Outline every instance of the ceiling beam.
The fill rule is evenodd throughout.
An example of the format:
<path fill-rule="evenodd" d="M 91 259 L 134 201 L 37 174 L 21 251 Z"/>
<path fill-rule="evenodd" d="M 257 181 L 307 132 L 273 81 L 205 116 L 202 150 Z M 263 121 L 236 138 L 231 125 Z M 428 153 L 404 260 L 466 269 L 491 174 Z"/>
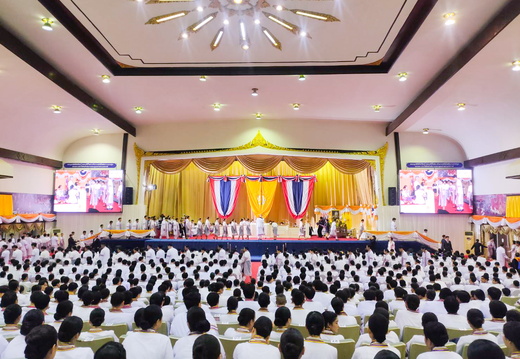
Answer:
<path fill-rule="evenodd" d="M 457 54 L 433 79 L 399 116 L 386 127 L 386 135 L 389 135 L 405 122 L 408 118 L 436 93 L 441 87 L 459 71 L 492 40 L 520 14 L 520 1 L 516 0 L 510 0 Z"/>
<path fill-rule="evenodd" d="M 91 95 L 68 77 L 62 73 L 39 55 L 8 30 L 0 22 L 0 44 L 6 48 L 44 76 L 84 104 L 123 130 L 136 137 L 136 129 L 132 124 L 122 117 L 117 114 Z"/>
<path fill-rule="evenodd" d="M 47 158 L 38 156 L 16 151 L 3 148 L 0 148 L 0 158 L 4 158 L 9 159 L 40 165 L 55 168 L 57 169 L 62 168 L 62 161 Z"/>
<path fill-rule="evenodd" d="M 479 157 L 465 161 L 464 164 L 465 168 L 472 168 L 478 166 L 487 165 L 496 163 L 520 158 L 520 147 L 504 151 L 498 152 L 484 156 Z"/>

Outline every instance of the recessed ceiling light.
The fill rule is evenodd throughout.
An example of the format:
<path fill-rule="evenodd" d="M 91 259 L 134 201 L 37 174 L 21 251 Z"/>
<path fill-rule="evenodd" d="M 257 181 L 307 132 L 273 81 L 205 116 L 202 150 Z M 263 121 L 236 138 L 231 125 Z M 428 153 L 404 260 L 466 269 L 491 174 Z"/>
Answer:
<path fill-rule="evenodd" d="M 48 18 L 43 18 L 41 19 L 43 23 L 42 28 L 43 29 L 47 31 L 51 31 L 53 30 L 52 23 L 53 25 L 53 21 Z"/>
<path fill-rule="evenodd" d="M 520 60 L 516 60 L 512 62 L 513 67 L 512 68 L 513 71 L 520 71 Z"/>
<path fill-rule="evenodd" d="M 304 75 L 299 75 L 299 81 L 305 81 L 306 80 L 306 76 Z"/>
<path fill-rule="evenodd" d="M 246 42 L 245 41 L 242 45 L 242 49 L 244 50 L 248 50 L 249 48 L 249 44 Z"/>
<path fill-rule="evenodd" d="M 102 78 L 102 82 L 107 84 L 110 83 L 111 79 L 110 81 L 110 76 L 108 75 L 102 75 L 101 78 Z"/>
<path fill-rule="evenodd" d="M 283 10 L 283 6 L 281 5 L 276 5 L 275 8 L 277 11 L 282 11 Z"/>
<path fill-rule="evenodd" d="M 134 110 L 136 114 L 141 114 L 143 110 L 143 107 L 137 106 L 133 108 L 135 109 Z"/>
<path fill-rule="evenodd" d="M 201 12 L 205 9 L 201 6 L 199 6 L 195 9 L 199 12 Z"/>
<path fill-rule="evenodd" d="M 55 114 L 60 114 L 62 109 L 62 106 L 54 105 L 52 106 L 51 107 L 51 108 Z"/>
<path fill-rule="evenodd" d="M 423 129 L 422 133 L 426 135 L 429 134 L 429 128 L 423 128 Z"/>
<path fill-rule="evenodd" d="M 260 113 L 256 113 L 255 116 L 255 117 L 257 120 L 261 120 L 263 116 L 264 115 Z"/>
<path fill-rule="evenodd" d="M 257 26 L 258 25 L 262 22 L 258 19 L 255 19 L 254 22 Z"/>
<path fill-rule="evenodd" d="M 256 97 L 256 96 L 260 95 L 258 93 L 258 88 L 252 88 L 252 93 L 251 95 Z"/>
<path fill-rule="evenodd" d="M 295 103 L 291 104 L 291 105 L 294 111 L 295 109 L 295 111 L 299 110 L 301 105 L 298 103 Z"/>
<path fill-rule="evenodd" d="M 443 14 L 443 17 L 445 25 L 451 25 L 455 24 L 456 20 L 455 19 L 456 14 L 454 12 L 451 12 Z"/>
<path fill-rule="evenodd" d="M 201 76 L 200 76 L 199 80 L 202 82 L 206 82 L 207 80 L 207 76 L 203 76 L 205 75 Z"/>
<path fill-rule="evenodd" d="M 303 31 L 300 31 L 299 34 L 301 37 L 306 37 L 307 36 L 307 32 Z"/>
<path fill-rule="evenodd" d="M 407 72 L 399 72 L 401 73 L 397 73 L 399 74 L 397 75 L 400 82 L 403 82 L 407 80 L 408 74 Z"/>
<path fill-rule="evenodd" d="M 225 19 L 223 22 L 224 25 L 229 25 L 229 23 L 230 23 L 228 19 Z"/>
<path fill-rule="evenodd" d="M 183 39 L 187 39 L 188 37 L 188 33 L 187 32 L 183 32 L 181 35 L 181 36 Z"/>
<path fill-rule="evenodd" d="M 382 105 L 372 105 L 373 110 L 376 112 L 380 112 L 380 111 L 382 107 Z"/>
<path fill-rule="evenodd" d="M 464 103 L 457 103 L 456 105 L 458 110 L 460 111 L 464 111 L 466 108 L 466 104 Z"/>
<path fill-rule="evenodd" d="M 92 128 L 93 135 L 100 135 L 101 130 L 96 128 L 94 128 L 93 130 Z"/>
<path fill-rule="evenodd" d="M 243 0 L 234 0 L 232 1 L 236 4 L 242 4 Z"/>
<path fill-rule="evenodd" d="M 222 105 L 219 103 L 214 103 L 212 106 L 215 112 L 216 110 L 217 112 L 221 110 Z"/>

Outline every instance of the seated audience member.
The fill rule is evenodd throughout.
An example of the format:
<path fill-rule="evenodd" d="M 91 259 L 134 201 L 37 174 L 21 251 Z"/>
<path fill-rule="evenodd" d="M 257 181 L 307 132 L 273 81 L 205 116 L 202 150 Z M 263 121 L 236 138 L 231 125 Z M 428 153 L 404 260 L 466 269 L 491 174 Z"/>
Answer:
<path fill-rule="evenodd" d="M 128 359 L 141 359 L 147 357 L 155 359 L 171 359 L 173 355 L 170 339 L 166 335 L 156 332 L 162 326 L 162 312 L 160 307 L 156 305 L 151 305 L 143 309 L 137 323 L 140 328 L 128 333 L 123 343 Z"/>
<path fill-rule="evenodd" d="M 337 297 L 336 297 L 331 300 L 331 306 L 334 312 L 337 314 L 338 318 L 338 323 L 340 327 L 344 327 L 358 324 L 356 318 L 353 316 L 347 314 L 344 310 L 344 304 L 343 300 Z"/>
<path fill-rule="evenodd" d="M 457 314 L 459 309 L 460 304 L 455 296 L 451 295 L 444 299 L 444 306 L 446 310 L 447 314 L 438 315 L 439 322 L 443 323 L 446 328 L 455 329 L 471 329 L 466 318 Z"/>
<path fill-rule="evenodd" d="M 305 296 L 303 292 L 297 289 L 293 289 L 291 293 L 292 302 L 294 306 L 291 310 L 292 325 L 305 325 L 306 321 L 309 311 L 302 306 L 305 302 Z"/>
<path fill-rule="evenodd" d="M 338 334 L 339 326 L 338 319 L 338 315 L 330 311 L 326 311 L 322 313 L 324 319 L 325 327 L 320 336 L 323 340 L 327 341 L 331 341 L 344 340 L 343 335 Z"/>
<path fill-rule="evenodd" d="M 386 335 L 385 343 L 388 344 L 394 344 L 400 342 L 400 340 L 397 334 L 393 331 L 389 330 Z M 368 345 L 373 341 L 368 333 L 363 333 L 365 334 L 361 334 L 356 344 L 356 347 L 359 347 L 363 345 Z M 373 314 L 379 314 L 383 316 L 387 319 L 389 319 L 389 314 L 387 310 L 383 308 L 376 308 Z"/>
<path fill-rule="evenodd" d="M 189 309 L 187 314 L 188 326 L 190 330 L 190 335 L 180 338 L 175 344 L 173 348 L 173 359 L 191 359 L 193 354 L 193 348 L 195 340 L 202 335 L 213 335 L 211 334 L 206 334 L 210 329 L 210 323 L 206 320 L 206 315 L 203 309 L 199 307 L 193 307 Z M 222 359 L 227 358 L 222 346 L 220 343 Z"/>
<path fill-rule="evenodd" d="M 407 326 L 419 328 L 421 327 L 422 321 L 421 323 L 422 313 L 418 312 L 420 301 L 418 295 L 411 294 L 406 296 L 405 301 L 406 310 L 399 310 L 395 317 L 395 321 L 401 332 L 403 334 L 404 327 Z"/>
<path fill-rule="evenodd" d="M 423 314 L 422 319 L 422 323 L 423 331 L 424 333 L 424 328 L 427 323 L 434 322 L 438 322 L 438 318 L 435 314 L 431 312 L 428 312 Z M 425 342 L 424 334 L 422 335 L 416 334 L 406 343 L 407 347 L 407 352 L 409 352 L 412 344 L 416 343 L 420 344 L 424 344 Z"/>
<path fill-rule="evenodd" d="M 24 352 L 26 345 L 25 339 L 28 334 L 35 328 L 42 325 L 44 322 L 44 315 L 40 310 L 36 309 L 32 309 L 27 312 L 23 318 L 19 336 L 13 338 L 2 353 L 1 358 L 4 359 L 17 359 L 24 358 Z"/>
<path fill-rule="evenodd" d="M 377 313 L 371 315 L 368 324 L 368 333 L 371 339 L 370 345 L 357 347 L 354 352 L 352 359 L 373 359 L 378 352 L 382 350 L 389 350 L 400 356 L 399 350 L 389 345 L 385 341 L 388 330 L 389 320 L 381 314 Z"/>
<path fill-rule="evenodd" d="M 302 335 L 298 330 L 293 328 L 289 328 L 281 335 L 280 342 L 278 348 L 284 359 L 301 359 L 305 351 L 304 343 L 304 339 Z"/>
<path fill-rule="evenodd" d="M 25 338 L 26 346 L 24 351 L 25 355 L 24 358 L 29 359 L 51 359 L 55 358 L 57 347 L 57 340 L 58 336 L 55 328 L 51 326 L 41 325 L 32 330 Z"/>
<path fill-rule="evenodd" d="M 489 304 L 489 308 L 492 319 L 484 321 L 483 328 L 486 330 L 502 332 L 505 321 L 504 317 L 506 316 L 507 310 L 506 306 L 503 302 L 496 300 L 492 300 Z"/>
<path fill-rule="evenodd" d="M 274 346 L 268 345 L 270 336 L 272 329 L 272 323 L 270 319 L 264 316 L 260 316 L 254 323 L 251 339 L 247 342 L 238 344 L 235 349 L 233 355 L 233 359 L 280 359 L 280 353 Z"/>
<path fill-rule="evenodd" d="M 81 318 L 74 316 L 68 316 L 62 323 L 58 332 L 58 344 L 55 358 L 60 359 L 93 359 L 94 355 L 92 349 L 84 347 L 76 347 L 76 343 L 83 328 L 83 322 Z"/>
<path fill-rule="evenodd" d="M 112 338 L 116 342 L 120 342 L 113 330 L 105 330 L 101 328 L 101 326 L 105 319 L 105 311 L 101 308 L 95 308 L 90 312 L 89 321 L 91 328 L 86 332 L 82 332 L 79 338 L 80 341 L 89 341 L 101 338 L 105 338 L 108 337 Z"/>
<path fill-rule="evenodd" d="M 197 337 L 193 344 L 193 348 L 192 352 L 193 356 L 193 359 L 222 359 L 221 348 L 220 343 L 218 339 L 212 335 L 208 334 L 204 334 Z"/>
<path fill-rule="evenodd" d="M 125 297 L 124 293 L 120 292 L 116 292 L 111 295 L 110 300 L 111 307 L 105 315 L 105 322 L 107 325 L 122 324 L 127 324 L 128 330 L 132 330 L 133 315 L 130 313 L 123 312 L 124 301 Z"/>
<path fill-rule="evenodd" d="M 232 296 L 230 296 L 227 300 L 227 313 L 225 314 L 221 314 L 220 317 L 220 322 L 223 323 L 236 323 L 238 320 L 238 314 L 237 310 L 238 306 L 238 301 L 236 297 Z"/>
<path fill-rule="evenodd" d="M 225 337 L 232 338 L 240 338 L 251 339 L 252 331 L 255 320 L 255 313 L 252 309 L 248 308 L 243 308 L 240 312 L 238 317 L 238 321 L 239 327 L 235 329 L 236 328 L 228 328 L 224 334 Z"/>
<path fill-rule="evenodd" d="M 490 359 L 505 359 L 505 355 L 501 348 L 497 344 L 492 342 L 488 340 L 476 340 L 469 345 L 468 350 L 468 359 L 483 359 L 481 358 Z"/>
<path fill-rule="evenodd" d="M 378 352 L 374 357 L 374 359 L 401 359 L 400 356 L 393 352 L 385 349 Z"/>
<path fill-rule="evenodd" d="M 52 326 L 59 332 L 59 328 L 64 320 L 66 318 L 72 315 L 73 311 L 73 307 L 74 307 L 72 302 L 68 300 L 61 302 L 56 306 L 56 311 L 54 315 L 54 317 L 55 321 L 51 323 L 45 323 Z"/>
<path fill-rule="evenodd" d="M 504 324 L 503 331 L 503 339 L 504 343 L 508 349 L 511 354 L 511 358 L 520 358 L 520 322 L 508 322 Z"/>
<path fill-rule="evenodd" d="M 469 344 L 474 341 L 480 339 L 485 339 L 497 343 L 497 338 L 493 334 L 489 333 L 482 328 L 484 321 L 484 315 L 480 310 L 476 309 L 470 309 L 467 313 L 467 320 L 473 332 L 472 334 L 460 337 L 457 343 L 457 353 L 462 354 L 464 346 Z"/>
<path fill-rule="evenodd" d="M 291 311 L 286 307 L 280 307 L 276 309 L 274 323 L 274 328 L 271 334 L 271 340 L 279 340 L 284 332 L 288 329 L 291 324 Z"/>
<path fill-rule="evenodd" d="M 5 324 L 0 330 L 0 335 L 7 339 L 11 339 L 20 334 L 20 329 L 17 324 L 20 322 L 22 314 L 22 308 L 17 304 L 11 304 L 5 308 L 3 314 Z"/>
<path fill-rule="evenodd" d="M 425 343 L 429 350 L 429 352 L 423 353 L 418 356 L 417 359 L 434 359 L 438 358 L 449 359 L 461 359 L 462 357 L 458 354 L 454 352 L 450 352 L 445 346 L 449 339 L 448 334 L 446 328 L 442 323 L 438 322 L 430 322 L 425 325 L 424 329 Z"/>
<path fill-rule="evenodd" d="M 115 342 L 108 342 L 98 349 L 94 355 L 94 359 L 126 359 L 126 351 L 124 347 L 121 343 Z"/>
<path fill-rule="evenodd" d="M 309 337 L 304 340 L 305 352 L 302 359 L 314 359 L 318 357 L 324 359 L 338 359 L 337 349 L 323 341 L 320 336 L 324 328 L 325 323 L 322 314 L 313 310 L 307 316 L 305 325 L 309 333 Z"/>

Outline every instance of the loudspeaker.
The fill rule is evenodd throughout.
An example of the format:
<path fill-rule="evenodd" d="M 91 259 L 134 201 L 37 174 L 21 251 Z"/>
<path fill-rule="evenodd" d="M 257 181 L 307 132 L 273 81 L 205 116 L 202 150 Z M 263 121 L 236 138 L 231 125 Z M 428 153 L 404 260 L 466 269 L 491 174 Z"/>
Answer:
<path fill-rule="evenodd" d="M 388 205 L 390 206 L 394 206 L 398 205 L 397 200 L 397 191 L 396 187 L 388 187 Z"/>
<path fill-rule="evenodd" d="M 123 205 L 132 205 L 133 203 L 133 187 L 125 187 L 123 199 Z"/>

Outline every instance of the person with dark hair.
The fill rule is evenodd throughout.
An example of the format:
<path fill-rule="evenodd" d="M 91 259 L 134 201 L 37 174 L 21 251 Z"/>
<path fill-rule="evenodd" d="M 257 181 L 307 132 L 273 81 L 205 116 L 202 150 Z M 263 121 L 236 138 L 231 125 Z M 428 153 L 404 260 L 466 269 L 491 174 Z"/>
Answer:
<path fill-rule="evenodd" d="M 212 335 L 208 334 L 204 334 L 197 337 L 193 344 L 192 355 L 193 359 L 222 359 L 221 348 L 220 342 L 217 338 Z"/>
<path fill-rule="evenodd" d="M 311 311 L 307 316 L 305 324 L 310 336 L 306 338 L 304 343 L 305 347 L 305 352 L 302 359 L 314 359 L 318 357 L 325 359 L 337 359 L 338 357 L 337 349 L 323 341 L 320 336 L 325 326 L 325 322 L 322 314 L 316 311 Z"/>
<path fill-rule="evenodd" d="M 305 296 L 303 292 L 297 289 L 293 289 L 291 293 L 292 302 L 294 306 L 291 310 L 291 316 L 293 325 L 304 325 L 306 321 L 309 311 L 303 307 L 305 300 Z"/>
<path fill-rule="evenodd" d="M 24 350 L 24 358 L 29 359 L 51 359 L 55 358 L 57 347 L 57 333 L 55 328 L 51 326 L 42 325 L 31 331 L 25 338 L 26 346 Z"/>
<path fill-rule="evenodd" d="M 370 336 L 366 330 L 365 333 L 361 334 L 358 339 L 356 343 L 356 348 L 365 345 L 369 345 L 372 341 Z M 385 342 L 389 344 L 399 343 L 400 340 L 397 334 L 393 331 L 389 330 L 386 335 Z M 387 310 L 383 308 L 376 308 L 373 314 L 377 314 L 382 315 L 389 320 L 389 314 Z M 420 341 L 424 343 L 424 340 Z M 390 320 L 389 325 L 390 327 Z"/>
<path fill-rule="evenodd" d="M 468 359 L 483 359 L 481 358 L 490 359 L 505 359 L 505 355 L 501 348 L 497 344 L 487 340 L 476 340 L 469 345 L 468 350 Z"/>
<path fill-rule="evenodd" d="M 11 304 L 5 308 L 3 314 L 5 324 L 0 330 L 0 335 L 7 339 L 13 338 L 20 334 L 20 329 L 17 324 L 20 322 L 22 314 L 22 308 L 17 304 Z"/>
<path fill-rule="evenodd" d="M 58 345 L 55 358 L 62 359 L 93 359 L 94 354 L 91 348 L 81 347 L 76 347 L 76 343 L 81 333 L 83 327 L 83 323 L 82 319 L 76 316 L 70 316 L 65 318 L 58 331 Z"/>
<path fill-rule="evenodd" d="M 175 316 L 170 327 L 169 334 L 178 337 L 183 337 L 190 334 L 190 331 L 187 320 L 187 311 L 193 307 L 201 307 L 201 296 L 197 288 L 193 286 L 188 286 L 190 287 L 186 287 L 182 290 L 184 306 L 185 307 L 181 306 L 175 310 Z M 206 313 L 206 317 L 211 326 L 212 334 L 218 335 L 217 325 L 215 319 L 208 310 Z"/>
<path fill-rule="evenodd" d="M 342 327 L 353 325 L 357 325 L 357 321 L 355 317 L 347 314 L 344 310 L 345 304 L 342 299 L 338 298 L 340 297 L 336 297 L 331 300 L 331 306 L 336 315 L 337 313 L 339 326 Z"/>
<path fill-rule="evenodd" d="M 287 307 L 283 306 L 276 309 L 275 315 L 274 324 L 274 329 L 271 334 L 271 339 L 274 340 L 280 340 L 280 339 L 284 332 L 288 329 L 291 324 L 291 311 Z"/>
<path fill-rule="evenodd" d="M 439 322 L 443 323 L 445 327 L 455 329 L 471 329 L 466 318 L 458 314 L 460 303 L 454 295 L 450 295 L 445 298 L 443 303 L 446 310 L 447 314 L 442 314 L 438 315 Z"/>
<path fill-rule="evenodd" d="M 508 349 L 511 354 L 512 358 L 517 358 L 520 353 L 520 322 L 515 321 L 511 321 L 504 324 L 503 331 L 503 339 L 504 343 Z"/>
<path fill-rule="evenodd" d="M 414 294 L 410 294 L 405 296 L 405 302 L 406 310 L 398 310 L 395 316 L 395 321 L 400 330 L 402 334 L 405 326 L 417 327 L 421 327 L 422 321 L 421 323 L 422 313 L 418 312 L 420 301 L 419 297 Z"/>
<path fill-rule="evenodd" d="M 484 323 L 484 316 L 482 312 L 478 309 L 470 309 L 467 313 L 467 320 L 473 332 L 471 335 L 467 335 L 460 337 L 457 343 L 457 353 L 462 354 L 464 346 L 469 344 L 476 340 L 483 339 L 489 340 L 493 342 L 498 344 L 497 337 L 494 335 L 485 331 L 482 327 Z"/>
<path fill-rule="evenodd" d="M 117 342 L 107 342 L 97 350 L 94 356 L 94 359 L 126 359 L 126 351 L 123 345 Z"/>
<path fill-rule="evenodd" d="M 305 352 L 304 339 L 302 335 L 298 330 L 293 328 L 289 328 L 281 335 L 280 342 L 278 348 L 284 359 L 301 359 Z"/>
<path fill-rule="evenodd" d="M 127 324 L 128 330 L 132 330 L 133 318 L 132 314 L 123 311 L 124 301 L 125 297 L 124 293 L 120 292 L 116 292 L 111 295 L 110 300 L 111 307 L 105 314 L 105 322 L 107 325 L 122 324 L 122 323 Z"/>
<path fill-rule="evenodd" d="M 368 328 L 366 328 L 371 339 L 371 344 L 367 346 L 359 346 L 354 352 L 352 359 L 372 359 L 380 350 L 389 350 L 399 355 L 400 355 L 399 350 L 391 346 L 386 343 L 386 337 L 388 330 L 389 322 L 388 318 L 383 315 L 378 313 L 375 313 L 370 316 L 368 323 Z"/>
<path fill-rule="evenodd" d="M 378 352 L 374 357 L 374 359 L 400 359 L 400 356 L 399 356 L 393 352 L 385 349 Z"/>
<path fill-rule="evenodd" d="M 252 334 L 253 327 L 255 320 L 255 311 L 249 308 L 243 308 L 238 316 L 238 321 L 239 327 L 235 329 L 236 328 L 229 328 L 225 331 L 224 336 L 230 338 L 239 338 L 250 339 Z"/>
<path fill-rule="evenodd" d="M 484 330 L 488 330 L 502 332 L 505 321 L 504 317 L 506 316 L 507 310 L 505 303 L 497 300 L 493 300 L 489 302 L 489 309 L 492 319 L 490 320 L 486 320 L 483 325 Z"/>
<path fill-rule="evenodd" d="M 425 325 L 431 322 L 438 322 L 438 319 L 435 313 L 429 312 L 423 314 L 422 319 L 422 327 L 424 332 L 424 329 Z M 415 343 L 421 344 L 425 344 L 425 339 L 424 335 L 420 335 L 416 334 L 406 343 L 407 347 L 407 352 L 409 353 L 411 345 Z"/>
<path fill-rule="evenodd" d="M 280 352 L 273 346 L 269 345 L 269 340 L 273 325 L 271 320 L 267 317 L 261 316 L 254 323 L 251 339 L 247 342 L 238 344 L 235 349 L 233 355 L 233 359 L 263 359 L 267 358 L 278 359 L 280 358 Z"/>
<path fill-rule="evenodd" d="M 325 327 L 320 335 L 321 339 L 328 341 L 345 340 L 344 336 L 338 333 L 339 327 L 338 316 L 336 313 L 329 311 L 323 311 L 322 315 L 324 319 Z"/>
<path fill-rule="evenodd" d="M 101 338 L 111 337 L 115 342 L 119 342 L 119 339 L 113 330 L 104 330 L 101 326 L 105 319 L 105 310 L 101 308 L 95 308 L 90 312 L 89 321 L 91 326 L 87 332 L 82 332 L 79 338 L 80 341 L 89 341 Z"/>
<path fill-rule="evenodd" d="M 162 324 L 162 313 L 161 308 L 157 305 L 151 305 L 143 309 L 142 316 L 139 321 L 140 328 L 128 333 L 123 345 L 127 352 L 127 359 L 141 359 L 145 357 L 156 359 L 171 359 L 173 355 L 172 345 L 169 339 L 166 335 L 157 332 Z"/>
<path fill-rule="evenodd" d="M 56 312 L 54 316 L 55 321 L 53 323 L 49 323 L 47 324 L 52 326 L 58 331 L 61 325 L 65 318 L 71 316 L 73 311 L 73 304 L 71 301 L 67 300 L 62 302 L 58 304 L 56 308 Z"/>
<path fill-rule="evenodd" d="M 448 351 L 449 350 L 445 346 L 449 339 L 448 334 L 446 328 L 442 323 L 438 322 L 430 322 L 425 325 L 424 328 L 425 343 L 429 350 L 429 352 L 424 353 L 420 354 L 417 358 L 424 359 L 433 359 L 441 357 L 448 359 L 461 359 L 460 355 L 456 353 Z"/>
<path fill-rule="evenodd" d="M 44 315 L 40 310 L 36 309 L 32 309 L 27 312 L 23 318 L 21 327 L 20 328 L 20 335 L 12 339 L 7 346 L 3 352 L 1 358 L 4 359 L 15 359 L 24 358 L 24 352 L 26 345 L 25 339 L 28 334 L 35 328 L 42 325 L 44 322 Z"/>
<path fill-rule="evenodd" d="M 175 344 L 173 351 L 173 359 L 192 359 L 194 344 L 198 337 L 205 335 L 210 329 L 210 324 L 206 314 L 202 308 L 197 306 L 189 309 L 187 315 L 188 326 L 190 331 L 189 335 L 180 338 Z M 225 359 L 226 357 L 224 350 L 217 336 L 210 333 L 206 335 L 213 335 L 218 341 L 220 345 L 222 358 L 220 359 Z"/>

